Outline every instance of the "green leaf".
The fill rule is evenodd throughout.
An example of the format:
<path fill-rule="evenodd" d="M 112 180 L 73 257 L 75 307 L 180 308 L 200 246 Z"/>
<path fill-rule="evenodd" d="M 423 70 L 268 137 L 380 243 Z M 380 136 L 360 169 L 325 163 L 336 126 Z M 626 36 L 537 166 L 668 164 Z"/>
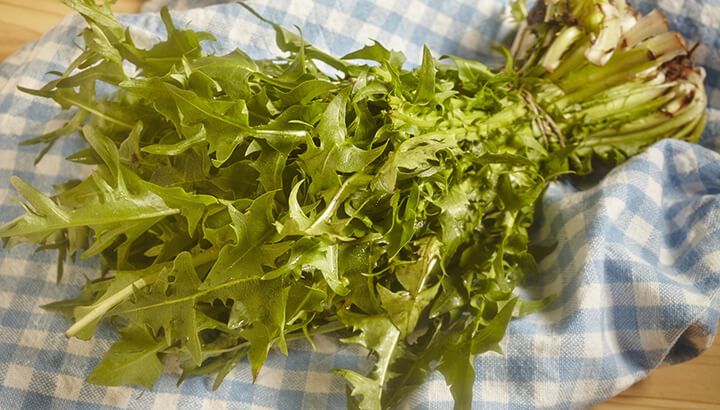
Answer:
<path fill-rule="evenodd" d="M 360 315 L 345 311 L 338 312 L 343 324 L 361 333 L 349 338 L 341 339 L 345 343 L 351 343 L 358 344 L 370 350 L 376 355 L 377 359 L 374 369 L 370 377 L 362 376 L 350 370 L 344 369 L 336 370 L 336 372 L 345 378 L 352 386 L 351 396 L 355 397 L 358 403 L 358 407 L 362 409 L 381 409 L 381 404 L 383 387 L 393 376 L 390 370 L 391 365 L 401 354 L 403 348 L 400 341 L 400 332 L 386 316 L 372 316 Z"/>
<path fill-rule="evenodd" d="M 329 244 L 321 242 L 316 251 L 311 254 L 312 256 L 304 258 L 302 262 L 319 270 L 330 288 L 337 294 L 343 296 L 347 295 L 350 291 L 347 287 L 347 279 L 341 277 L 341 273 L 339 269 L 339 244 Z"/>
<path fill-rule="evenodd" d="M 176 209 L 168 208 L 160 198 L 148 192 L 138 195 L 133 195 L 123 189 L 115 191 L 100 177 L 95 174 L 94 182 L 98 187 L 102 196 L 80 209 L 69 209 L 56 204 L 49 198 L 14 176 L 12 183 L 28 202 L 30 212 L 0 227 L 0 237 L 23 237 L 29 240 L 37 240 L 59 230 L 83 226 L 89 226 L 101 229 L 129 222 L 151 219 L 172 215 L 178 213 Z"/>
<path fill-rule="evenodd" d="M 45 143 L 46 145 L 38 154 L 35 160 L 35 164 L 39 163 L 44 156 L 61 137 L 69 135 L 77 131 L 88 116 L 88 112 L 84 110 L 80 109 L 63 127 L 45 134 L 23 141 L 20 145 L 31 145 Z"/>
<path fill-rule="evenodd" d="M 347 60 L 360 59 L 374 61 L 380 63 L 387 63 L 396 68 L 401 68 L 405 61 L 405 56 L 400 52 L 386 49 L 384 46 L 377 41 L 373 40 L 373 43 L 353 52 L 349 53 L 342 57 L 342 59 Z"/>
<path fill-rule="evenodd" d="M 386 192 L 391 193 L 395 191 L 399 175 L 403 176 L 401 172 L 409 176 L 421 174 L 432 170 L 439 154 L 446 151 L 453 154 L 459 153 L 457 142 L 452 134 L 448 133 L 432 132 L 406 139 L 400 144 L 376 174 L 375 187 Z"/>
<path fill-rule="evenodd" d="M 258 173 L 258 179 L 265 192 L 269 192 L 282 189 L 283 185 L 283 172 L 285 168 L 291 147 L 281 147 L 281 149 L 277 149 L 264 142 L 255 141 L 260 148 L 260 153 L 256 160 L 253 161 L 251 165 Z"/>
<path fill-rule="evenodd" d="M 512 211 L 518 210 L 523 206 L 523 202 L 519 195 L 515 191 L 510 178 L 507 174 L 503 174 L 499 176 L 497 186 L 498 196 L 507 210 Z"/>
<path fill-rule="evenodd" d="M 411 295 L 408 291 L 392 292 L 381 285 L 378 285 L 378 292 L 383 309 L 387 312 L 394 325 L 400 330 L 401 334 L 405 337 L 415 330 L 421 314 L 429 304 L 435 297 L 440 287 L 438 283 L 433 286 L 421 291 L 415 295 Z"/>
<path fill-rule="evenodd" d="M 400 204 L 400 197 L 397 193 L 393 198 L 393 206 L 392 204 L 393 214 L 392 225 L 389 231 L 385 235 L 388 242 L 388 256 L 391 258 L 395 257 L 402 248 L 410 242 L 417 230 L 416 221 L 419 211 L 420 193 L 418 184 L 413 186 L 404 204 Z"/>
<path fill-rule="evenodd" d="M 100 6 L 92 0 L 62 0 L 63 4 L 64 4 L 78 12 L 90 22 L 94 22 L 113 35 L 114 38 L 119 38 L 123 36 L 124 32 L 124 28 L 115 18 L 112 14 L 109 1 Z"/>
<path fill-rule="evenodd" d="M 423 46 L 423 51 L 422 62 L 418 72 L 418 86 L 415 95 L 415 102 L 419 104 L 425 104 L 430 102 L 435 95 L 435 90 L 436 70 L 434 61 L 430 51 L 427 46 Z"/>
<path fill-rule="evenodd" d="M 473 386 L 475 379 L 475 373 L 473 365 L 473 360 L 474 356 L 471 351 L 471 345 L 468 340 L 467 331 L 450 334 L 444 348 L 445 350 L 438 369 L 443 375 L 447 384 L 450 388 L 454 401 L 454 409 L 472 409 Z"/>
<path fill-rule="evenodd" d="M 192 235 L 209 205 L 210 206 L 219 202 L 215 197 L 208 195 L 191 194 L 179 187 L 166 188 L 147 182 L 142 183 L 146 189 L 162 199 L 164 203 L 171 208 L 179 210 L 179 213 L 186 218 L 187 222 L 188 232 Z"/>
<path fill-rule="evenodd" d="M 350 90 L 346 88 L 333 98 L 323 114 L 317 127 L 320 143 L 319 147 L 309 141 L 307 152 L 299 156 L 307 173 L 312 179 L 310 193 L 317 193 L 338 188 L 341 184 L 338 172 L 345 173 L 360 172 L 381 155 L 385 148 L 381 146 L 374 149 L 366 150 L 356 147 L 348 137 L 348 131 L 345 121 L 347 105 L 349 101 L 348 96 Z"/>
<path fill-rule="evenodd" d="M 160 274 L 148 293 L 140 293 L 137 303 L 127 302 L 114 309 L 112 314 L 121 316 L 133 321 L 145 323 L 155 329 L 164 329 L 167 342 L 179 342 L 190 354 L 198 366 L 201 355 L 201 348 L 197 333 L 195 309 L 199 302 L 212 302 L 219 300 L 232 307 L 228 321 L 228 329 L 243 327 L 240 333 L 249 343 L 248 355 L 255 378 L 258 374 L 270 348 L 277 339 L 282 347 L 285 345 L 283 333 L 287 292 L 283 289 L 281 280 L 263 281 L 253 278 L 242 278 L 230 280 L 212 287 L 200 283 L 187 261 L 187 254 L 180 254 L 172 271 Z"/>
<path fill-rule="evenodd" d="M 167 346 L 164 340 L 157 340 L 145 330 L 138 327 L 130 326 L 121 331 L 121 339 L 112 346 L 101 361 L 88 376 L 87 381 L 94 384 L 110 386 L 133 385 L 151 389 L 161 374 L 164 366 L 157 354 Z"/>
<path fill-rule="evenodd" d="M 203 288 L 210 288 L 234 279 L 256 278 L 262 277 L 264 272 L 262 266 L 266 261 L 262 246 L 273 231 L 273 219 L 272 214 L 274 193 L 270 192 L 263 195 L 255 200 L 245 213 L 238 212 L 232 205 L 228 204 L 228 209 L 232 221 L 230 225 L 235 232 L 236 240 L 235 244 L 229 244 L 222 248 L 217 260 L 203 282 Z"/>
<path fill-rule="evenodd" d="M 489 67 L 480 62 L 467 60 L 454 56 L 446 56 L 455 63 L 458 72 L 458 76 L 464 88 L 469 90 L 476 91 L 481 87 L 489 80 L 493 78 L 495 75 Z"/>
<path fill-rule="evenodd" d="M 242 101 L 238 102 L 206 99 L 189 90 L 184 90 L 171 83 L 162 80 L 157 77 L 145 80 L 131 79 L 120 84 L 124 89 L 152 102 L 152 107 L 175 126 L 178 134 L 189 140 L 196 141 L 199 137 L 197 126 L 202 125 L 205 131 L 204 135 L 210 149 L 208 153 L 216 153 L 217 158 L 213 161 L 216 165 L 220 165 L 228 159 L 238 145 L 242 143 L 247 135 L 251 135 L 255 133 L 248 124 L 248 119 L 244 113 L 245 105 Z"/>
<path fill-rule="evenodd" d="M 133 116 L 132 111 L 129 107 L 110 101 L 99 101 L 95 99 L 95 86 L 93 81 L 89 85 L 86 83 L 82 84 L 77 92 L 72 88 L 62 88 L 51 92 L 47 91 L 38 91 L 20 87 L 19 90 L 33 95 L 52 98 L 65 109 L 72 107 L 76 107 L 93 115 L 98 122 L 123 129 L 130 130 L 133 128 Z"/>
<path fill-rule="evenodd" d="M 552 294 L 543 298 L 535 300 L 528 300 L 518 299 L 514 314 L 516 317 L 520 318 L 543 311 L 550 304 L 556 299 L 557 295 Z"/>
<path fill-rule="evenodd" d="M 296 82 L 305 74 L 306 70 L 305 63 L 306 65 L 305 50 L 305 42 L 302 36 L 302 32 L 298 27 L 299 45 L 295 57 L 283 73 L 279 76 L 278 80 L 284 82 Z"/>
<path fill-rule="evenodd" d="M 345 62 L 317 49 L 303 40 L 302 37 L 281 27 L 281 26 L 271 21 L 266 19 L 245 3 L 238 3 L 258 18 L 266 23 L 271 25 L 275 31 L 276 35 L 276 41 L 277 45 L 282 51 L 291 52 L 296 52 L 302 48 L 305 49 L 304 54 L 310 58 L 319 60 L 327 64 L 333 68 L 342 72 L 347 72 L 348 68 Z"/>
<path fill-rule="evenodd" d="M 502 339 L 512 317 L 513 311 L 518 299 L 514 298 L 507 302 L 494 318 L 489 323 L 489 324 L 474 334 L 471 341 L 471 351 L 474 356 L 490 350 L 496 351 L 500 350 L 498 344 Z"/>
<path fill-rule="evenodd" d="M 225 362 L 218 360 L 218 364 L 222 364 L 222 367 L 218 371 L 214 382 L 213 383 L 213 391 L 218 389 L 222 383 L 225 377 L 229 374 L 231 370 L 235 368 L 245 356 L 247 354 L 246 349 L 239 349 Z"/>
<path fill-rule="evenodd" d="M 471 201 L 466 188 L 454 185 L 445 196 L 439 199 L 436 204 L 441 208 L 442 212 L 439 219 L 442 227 L 442 243 L 444 247 L 444 254 L 449 258 L 453 256 L 461 245 L 468 240 L 470 233 L 466 226 L 475 222 L 473 217 L 475 213 L 471 206 Z"/>
<path fill-rule="evenodd" d="M 250 78 L 258 69 L 256 63 L 248 56 L 240 50 L 236 50 L 224 56 L 217 56 L 211 55 L 202 57 L 195 60 L 191 63 L 191 67 L 194 72 L 202 73 L 217 82 L 225 93 L 233 99 L 238 99 L 249 100 L 252 94 Z"/>
<path fill-rule="evenodd" d="M 280 279 L 270 281 L 256 282 L 249 282 L 248 286 L 244 285 L 236 290 L 254 292 L 241 298 L 237 296 L 244 293 L 230 293 L 227 288 L 216 295 L 234 298 L 230 321 L 247 321 L 253 325 L 247 329 L 240 333 L 250 344 L 248 355 L 254 380 L 257 376 L 268 355 L 270 349 L 277 339 L 282 351 L 287 355 L 287 347 L 284 337 L 285 315 L 288 293 L 283 287 Z"/>
<path fill-rule="evenodd" d="M 280 94 L 280 99 L 284 107 L 291 107 L 298 104 L 303 105 L 309 104 L 312 100 L 323 97 L 337 89 L 337 85 L 324 80 L 311 79 L 301 83 L 291 90 L 286 93 Z"/>
<path fill-rule="evenodd" d="M 181 30 L 176 28 L 173 22 L 167 7 L 163 7 L 160 14 L 167 33 L 167 40 L 156 44 L 147 51 L 142 53 L 143 61 L 141 67 L 148 76 L 155 75 L 163 75 L 170 71 L 173 67 L 178 65 L 185 59 L 194 59 L 200 57 L 202 53 L 201 41 L 208 40 L 215 40 L 214 36 L 205 32 L 198 32 L 190 30 Z"/>
<path fill-rule="evenodd" d="M 372 241 L 365 242 L 344 244 L 340 244 L 340 254 L 339 258 L 340 270 L 349 283 L 348 287 L 351 291 L 350 297 L 353 304 L 368 314 L 375 314 L 380 312 L 381 307 L 376 292 L 373 278 L 366 275 L 373 270 L 381 253 L 380 250 Z"/>

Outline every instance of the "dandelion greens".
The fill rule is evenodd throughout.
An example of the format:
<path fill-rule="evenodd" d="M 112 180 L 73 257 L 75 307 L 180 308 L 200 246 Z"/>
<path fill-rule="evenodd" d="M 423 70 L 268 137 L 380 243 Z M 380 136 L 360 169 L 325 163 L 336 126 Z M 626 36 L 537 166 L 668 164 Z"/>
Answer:
<path fill-rule="evenodd" d="M 12 179 L 27 212 L 0 229 L 8 244 L 27 242 L 58 251 L 60 275 L 65 260 L 98 256 L 104 273 L 88 283 L 77 299 L 47 305 L 75 319 L 65 335 L 88 340 L 101 320 L 120 326 L 119 338 L 87 379 L 94 384 L 153 386 L 166 356 L 179 359 L 186 376 L 216 374 L 215 388 L 232 369 L 247 360 L 256 378 L 272 348 L 288 353 L 288 342 L 330 333 L 371 351 L 376 366 L 367 374 L 337 369 L 349 384 L 350 404 L 369 410 L 397 405 L 434 370 L 443 374 L 459 409 L 471 406 L 475 355 L 497 350 L 511 318 L 543 307 L 543 301 L 521 301 L 512 290 L 538 268 L 527 239 L 538 201 L 548 184 L 568 174 L 588 175 L 597 162 L 616 164 L 666 136 L 695 141 L 704 128 L 706 100 L 702 69 L 693 66 L 690 51 L 657 11 L 641 17 L 623 0 L 549 0 L 530 10 L 502 70 L 453 56 L 435 56 L 425 47 L 419 68 L 406 68 L 403 54 L 374 43 L 338 59 L 310 45 L 298 34 L 273 24 L 284 57 L 256 61 L 238 49 L 226 55 L 206 55 L 201 44 L 213 35 L 176 27 L 166 9 L 161 12 L 168 38 L 149 49 L 140 48 L 110 12 L 109 4 L 96 5 L 94 0 L 63 0 L 85 18 L 84 50 L 65 72 L 39 90 L 24 90 L 77 112 L 65 127 L 27 142 L 46 145 L 40 157 L 60 138 L 79 132 L 88 146 L 67 159 L 95 166 L 92 174 L 82 181 L 69 181 L 47 196 L 16 177 Z M 108 98 L 96 98 L 97 83 L 114 90 Z M 331 66 L 338 74 L 324 73 L 318 62 Z M 512 11 L 523 16 L 526 8 L 518 2 Z"/>

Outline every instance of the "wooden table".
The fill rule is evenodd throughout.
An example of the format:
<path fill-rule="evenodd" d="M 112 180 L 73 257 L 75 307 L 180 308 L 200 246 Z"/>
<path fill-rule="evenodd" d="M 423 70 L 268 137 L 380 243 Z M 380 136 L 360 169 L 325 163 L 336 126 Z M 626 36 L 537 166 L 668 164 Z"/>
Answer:
<path fill-rule="evenodd" d="M 0 61 L 28 42 L 35 40 L 51 28 L 65 15 L 72 11 L 58 0 L 0 0 Z M 113 8 L 119 12 L 137 12 L 144 0 L 119 0 Z"/>
<path fill-rule="evenodd" d="M 700 357 L 680 365 L 664 367 L 656 370 L 646 379 L 638 383 L 618 396 L 600 405 L 596 406 L 596 410 L 665 409 L 720 409 L 720 335 L 717 336 L 713 346 Z"/>
<path fill-rule="evenodd" d="M 656 370 L 651 376 L 620 395 L 596 407 L 601 410 L 648 408 L 669 409 L 720 409 L 720 337 L 712 348 L 700 357 L 688 363 Z M 55 24 L 64 15 L 68 13 L 68 9 L 57 0 L 0 0 L 0 61 L 26 43 L 36 39 Z M 119 0 L 114 7 L 116 11 L 131 12 L 138 11 L 143 0 Z"/>

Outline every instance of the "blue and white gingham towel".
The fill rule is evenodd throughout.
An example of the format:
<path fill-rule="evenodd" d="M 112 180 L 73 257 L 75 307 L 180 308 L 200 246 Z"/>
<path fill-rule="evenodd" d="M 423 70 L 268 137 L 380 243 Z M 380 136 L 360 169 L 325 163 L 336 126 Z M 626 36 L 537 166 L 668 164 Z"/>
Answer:
<path fill-rule="evenodd" d="M 676 141 L 661 142 L 612 172 L 599 186 L 581 193 L 558 183 L 548 191 L 537 238 L 559 240 L 558 248 L 542 263 L 543 277 L 525 290 L 538 296 L 556 293 L 560 295 L 547 311 L 513 322 L 503 345 L 506 355 L 488 353 L 476 359 L 475 406 L 482 408 L 579 408 L 609 398 L 646 376 L 656 366 L 691 359 L 711 344 L 718 320 L 720 277 L 720 157 L 709 149 Z M 60 286 L 55 285 L 53 254 L 31 255 L 29 246 L 0 252 L 0 408 L 60 409 L 114 406 L 124 408 L 344 408 L 344 383 L 329 371 L 339 366 L 367 370 L 369 363 L 361 350 L 337 345 L 331 337 L 318 337 L 315 352 L 303 344 L 294 344 L 288 358 L 274 351 L 254 385 L 247 365 L 241 364 L 214 393 L 207 378 L 193 378 L 176 388 L 177 366 L 168 362 L 168 371 L 151 392 L 126 387 L 106 388 L 82 382 L 115 337 L 111 328 L 103 326 L 93 341 L 66 340 L 62 333 L 69 324 L 64 318 L 40 310 L 42 304 L 76 294 L 85 274 L 92 277 L 97 267 L 92 261 L 73 264 Z M 370 37 L 407 54 L 410 61 L 418 61 L 424 42 L 436 53 L 488 59 L 493 43 L 511 37 L 513 28 L 505 22 L 506 3 L 496 0 L 250 0 L 261 13 L 285 26 L 300 25 L 307 40 L 339 56 L 364 44 Z M 75 15 L 0 65 L 0 219 L 7 220 L 20 212 L 7 181 L 14 174 L 49 192 L 52 184 L 88 172 L 62 159 L 81 145 L 71 138 L 56 146 L 37 168 L 31 166 L 37 147 L 19 147 L 17 142 L 61 125 L 68 115 L 47 101 L 18 93 L 16 86 L 40 87 L 48 78 L 46 71 L 63 69 L 80 50 L 72 43 L 83 24 Z M 642 0 L 638 7 L 644 11 L 660 6 L 675 29 L 705 44 L 696 54 L 707 69 L 711 108 L 704 146 L 720 145 L 720 0 Z M 237 5 L 228 4 L 175 12 L 176 21 L 213 32 L 220 41 L 212 47 L 219 53 L 239 46 L 259 58 L 274 54 L 273 34 Z M 407 402 L 410 408 L 450 408 L 452 399 L 440 375 L 436 375 Z M 156 13 L 123 17 L 138 42 L 153 42 L 162 30 Z M 172 5 L 178 9 L 221 2 L 177 0 Z M 160 1 L 149 1 L 146 10 L 158 9 Z"/>

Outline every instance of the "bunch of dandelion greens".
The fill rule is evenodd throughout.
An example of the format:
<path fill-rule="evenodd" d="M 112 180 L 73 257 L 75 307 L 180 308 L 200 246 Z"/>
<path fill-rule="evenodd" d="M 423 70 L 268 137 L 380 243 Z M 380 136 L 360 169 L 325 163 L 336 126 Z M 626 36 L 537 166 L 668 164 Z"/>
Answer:
<path fill-rule="evenodd" d="M 404 68 L 404 55 L 375 43 L 337 59 L 304 42 L 302 36 L 273 24 L 279 47 L 290 57 L 256 61 L 238 50 L 226 55 L 205 55 L 200 42 L 214 39 L 210 34 L 175 27 L 167 10 L 161 11 L 168 38 L 149 49 L 140 49 L 108 8 L 91 0 L 63 0 L 85 18 L 84 50 L 65 72 L 39 90 L 23 90 L 74 110 L 74 117 L 58 130 L 25 142 L 46 145 L 39 158 L 60 138 L 79 132 L 88 145 L 67 160 L 95 166 L 88 179 L 67 181 L 48 197 L 15 176 L 11 181 L 24 200 L 26 214 L 2 226 L 0 234 L 10 244 L 29 242 L 58 251 L 58 281 L 66 259 L 99 257 L 103 274 L 88 283 L 77 298 L 47 305 L 75 319 L 66 336 L 89 339 L 99 321 L 112 319 L 121 335 L 87 379 L 94 384 L 154 386 L 167 356 L 179 360 L 186 376 L 215 373 L 215 387 L 246 357 L 256 378 L 273 346 L 288 354 L 287 342 L 333 332 L 370 350 L 376 362 L 372 372 L 363 375 L 349 369 L 336 370 L 350 384 L 350 403 L 369 410 L 398 404 L 433 371 L 442 372 L 460 409 L 472 404 L 473 357 L 498 347 L 510 320 L 542 308 L 549 300 L 523 301 L 512 294 L 517 283 L 538 271 L 527 239 L 537 202 L 549 183 L 566 174 L 588 174 L 595 159 L 617 163 L 664 137 L 696 140 L 704 127 L 706 102 L 702 69 L 694 68 L 680 35 L 670 32 L 659 12 L 640 17 L 623 1 L 591 0 L 550 1 L 530 11 L 504 68 L 495 71 L 480 63 L 447 55 L 436 61 L 426 47 L 419 68 Z M 97 82 L 114 90 L 109 98 L 96 98 Z M 333 76 L 318 69 L 319 61 L 341 73 Z M 135 66 L 133 75 L 122 67 Z"/>

